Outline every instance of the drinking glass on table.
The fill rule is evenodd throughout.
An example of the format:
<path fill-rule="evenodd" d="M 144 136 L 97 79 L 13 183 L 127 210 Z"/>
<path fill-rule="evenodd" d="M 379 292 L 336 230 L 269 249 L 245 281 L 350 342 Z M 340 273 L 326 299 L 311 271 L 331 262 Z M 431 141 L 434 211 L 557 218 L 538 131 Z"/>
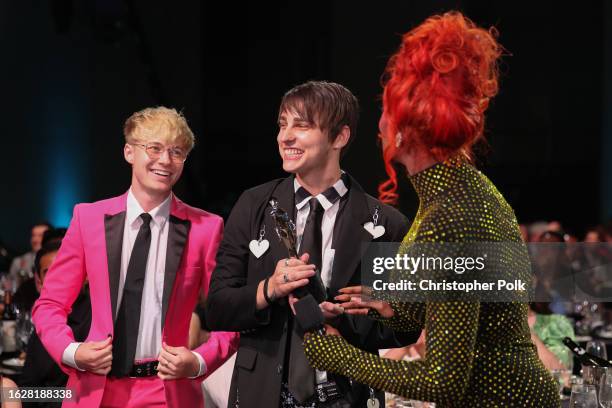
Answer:
<path fill-rule="evenodd" d="M 608 372 L 601 377 L 601 381 L 600 383 L 598 397 L 599 395 L 599 403 L 602 408 L 612 408 L 612 372 Z"/>
<path fill-rule="evenodd" d="M 583 383 L 586 385 L 591 385 L 595 387 L 597 393 L 599 392 L 600 382 L 602 377 L 606 375 L 609 371 L 612 372 L 609 368 L 605 367 L 601 367 L 589 366 L 583 365 L 582 373 L 583 379 Z"/>
<path fill-rule="evenodd" d="M 572 386 L 572 390 L 570 399 L 569 408 L 598 408 L 596 390 L 595 386 L 591 385 L 586 385 L 576 385 Z"/>
<path fill-rule="evenodd" d="M 585 350 L 589 353 L 602 358 L 605 360 L 608 360 L 606 346 L 604 342 L 602 341 L 589 341 L 586 345 Z"/>
<path fill-rule="evenodd" d="M 573 355 L 569 349 L 567 349 L 562 351 L 565 357 L 563 360 L 569 362 L 561 368 L 550 370 L 553 377 L 558 384 L 559 390 L 559 395 L 561 400 L 569 399 L 563 392 L 564 387 L 571 388 L 571 380 L 573 369 Z"/>
<path fill-rule="evenodd" d="M 28 342 L 34 330 L 34 327 L 31 318 L 31 312 L 27 310 L 26 311 L 16 310 L 17 314 L 16 334 L 20 343 L 20 347 L 25 350 Z"/>
<path fill-rule="evenodd" d="M 593 366 L 587 365 L 582 365 L 581 373 L 583 380 L 584 384 L 589 385 L 594 385 L 598 388 L 601 377 L 609 371 L 610 371 L 610 368 L 606 367 Z"/>

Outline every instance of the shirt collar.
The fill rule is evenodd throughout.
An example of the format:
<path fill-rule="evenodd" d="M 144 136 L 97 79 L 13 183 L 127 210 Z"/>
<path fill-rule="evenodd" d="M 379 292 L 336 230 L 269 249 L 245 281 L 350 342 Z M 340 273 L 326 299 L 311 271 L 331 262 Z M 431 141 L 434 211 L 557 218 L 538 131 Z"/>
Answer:
<path fill-rule="evenodd" d="M 172 196 L 172 192 L 160 205 L 148 212 L 151 216 L 153 221 L 160 229 L 164 226 L 168 219 L 170 214 L 170 207 Z M 134 222 L 139 219 L 140 215 L 145 212 L 138 202 L 130 189 L 128 193 L 126 207 L 126 219 L 129 226 L 135 226 Z"/>
<path fill-rule="evenodd" d="M 335 202 L 345 195 L 348 191 L 348 176 L 343 170 L 341 176 L 335 184 L 316 196 L 322 207 L 326 210 L 333 206 Z M 294 179 L 294 187 L 296 207 L 298 211 L 300 210 L 310 201 L 311 195 L 303 186 L 301 186 L 296 176 Z"/>

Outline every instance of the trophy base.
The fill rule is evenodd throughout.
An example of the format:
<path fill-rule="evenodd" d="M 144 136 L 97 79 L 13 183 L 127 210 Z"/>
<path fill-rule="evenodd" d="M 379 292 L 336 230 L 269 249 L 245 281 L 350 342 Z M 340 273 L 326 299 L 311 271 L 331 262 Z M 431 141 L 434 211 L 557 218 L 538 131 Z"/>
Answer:
<path fill-rule="evenodd" d="M 308 332 L 315 331 L 323 327 L 324 321 L 323 313 L 320 308 L 319 304 L 311 294 L 309 294 L 299 300 L 293 305 L 296 313 L 295 318 L 303 331 Z"/>

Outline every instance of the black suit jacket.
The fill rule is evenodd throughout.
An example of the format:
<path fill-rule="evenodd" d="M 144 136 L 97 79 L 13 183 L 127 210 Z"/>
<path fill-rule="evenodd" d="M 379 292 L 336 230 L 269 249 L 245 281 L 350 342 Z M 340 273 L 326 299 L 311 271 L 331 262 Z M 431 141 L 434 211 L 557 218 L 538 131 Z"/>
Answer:
<path fill-rule="evenodd" d="M 243 193 L 230 214 L 217 256 L 217 266 L 212 275 L 206 310 L 207 324 L 211 330 L 239 331 L 241 335 L 228 404 L 232 408 L 238 392 L 240 408 L 259 407 L 278 407 L 283 373 L 289 319 L 293 318 L 285 298 L 260 311 L 256 310 L 256 294 L 259 283 L 274 272 L 277 262 L 289 255 L 274 231 L 274 221 L 270 215 L 269 199 L 274 196 L 279 202 L 279 206 L 292 215 L 295 211 L 293 175 L 258 186 Z M 360 256 L 366 244 L 372 241 L 372 236 L 363 227 L 364 223 L 371 221 L 376 208 L 380 208 L 378 225 L 384 225 L 386 233 L 376 241 L 401 241 L 409 228 L 408 220 L 399 212 L 366 194 L 356 181 L 351 178 L 349 192 L 341 205 L 335 221 L 332 246 L 335 252 L 331 280 L 328 290 L 329 298 L 333 299 L 339 289 L 360 283 Z M 341 315 L 336 326 L 347 341 L 364 350 L 375 352 L 380 348 L 392 348 L 414 343 L 420 333 L 395 333 L 369 317 Z M 266 237 L 271 246 L 259 259 L 249 251 L 249 241 L 258 238 L 262 225 L 265 225 Z M 345 395 L 356 405 L 364 406 L 368 396 L 367 387 L 354 383 Z M 348 385 L 348 380 L 335 379 Z"/>
<path fill-rule="evenodd" d="M 21 387 L 62 387 L 66 386 L 68 377 L 59 367 L 51 357 L 41 342 L 35 330 L 29 339 L 27 348 L 26 357 L 22 373 L 19 377 L 19 381 L 18 385 Z M 72 329 L 76 341 L 84 341 L 89 331 L 91 322 L 91 303 L 89 295 L 89 291 L 86 286 L 74 302 L 71 313 L 68 317 L 67 324 Z M 52 403 L 54 402 L 41 403 L 23 402 L 23 408 L 36 407 L 40 408 L 47 407 L 60 407 L 62 403 Z"/>
<path fill-rule="evenodd" d="M 34 278 L 30 278 L 21 284 L 15 293 L 13 299 L 13 303 L 18 307 L 20 311 L 26 312 L 31 312 L 32 307 L 34 303 L 38 298 L 39 294 L 37 290 Z"/>

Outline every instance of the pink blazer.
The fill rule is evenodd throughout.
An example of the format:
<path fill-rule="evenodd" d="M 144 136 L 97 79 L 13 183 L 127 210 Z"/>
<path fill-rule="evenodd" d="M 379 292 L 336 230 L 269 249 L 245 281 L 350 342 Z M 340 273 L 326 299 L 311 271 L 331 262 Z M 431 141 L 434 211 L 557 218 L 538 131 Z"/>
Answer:
<path fill-rule="evenodd" d="M 88 372 L 82 372 L 62 363 L 63 352 L 70 343 L 75 341 L 72 331 L 67 324 L 67 317 L 84 281 L 88 277 L 92 307 L 92 321 L 87 341 L 98 341 L 106 339 L 109 334 L 113 334 L 113 312 L 116 307 L 121 254 L 121 247 L 126 209 L 127 192 L 121 196 L 89 204 L 75 205 L 73 217 L 56 259 L 48 272 L 39 298 L 33 308 L 32 316 L 38 335 L 51 356 L 69 376 L 68 385 L 76 395 L 75 401 L 64 403 L 63 407 L 99 407 L 105 386 L 106 377 Z M 172 346 L 188 346 L 188 333 L 191 316 L 202 288 L 207 295 L 211 274 L 215 266 L 215 256 L 222 237 L 223 221 L 219 216 L 189 206 L 173 196 L 171 206 L 166 267 L 163 297 L 163 319 L 162 340 Z M 203 406 L 201 381 L 218 367 L 235 352 L 238 342 L 238 333 L 213 332 L 209 340 L 194 350 L 203 357 L 207 368 L 205 376 L 194 379 L 185 379 L 164 381 L 166 400 L 169 407 L 192 407 Z"/>

